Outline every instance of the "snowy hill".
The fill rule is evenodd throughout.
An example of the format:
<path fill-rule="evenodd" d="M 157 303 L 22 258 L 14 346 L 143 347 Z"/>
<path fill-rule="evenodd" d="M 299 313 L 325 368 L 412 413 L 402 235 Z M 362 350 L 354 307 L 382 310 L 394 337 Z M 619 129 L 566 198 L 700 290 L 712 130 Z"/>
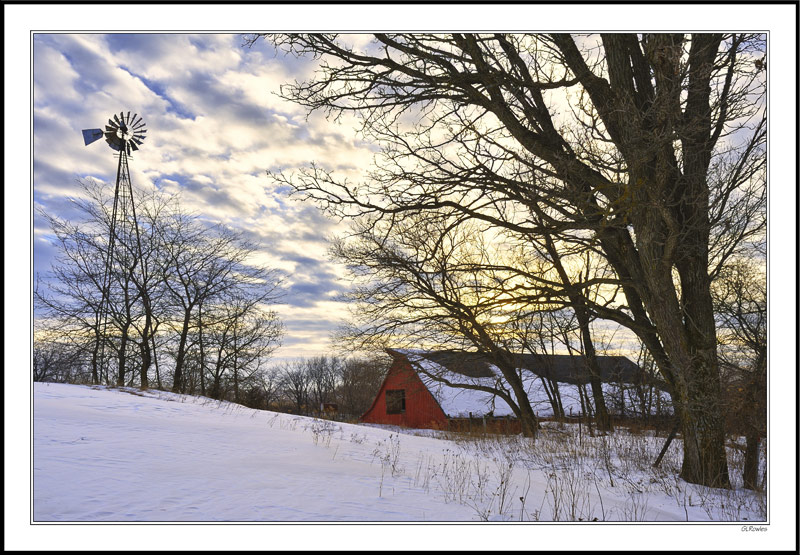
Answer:
<path fill-rule="evenodd" d="M 33 521 L 38 522 L 177 522 L 321 522 L 534 520 L 607 521 L 763 521 L 761 498 L 745 490 L 720 491 L 690 486 L 674 476 L 680 447 L 673 445 L 659 470 L 649 474 L 621 456 L 638 453 L 647 469 L 664 440 L 621 434 L 606 439 L 579 437 L 569 429 L 545 429 L 535 444 L 518 437 L 499 441 L 456 441 L 375 427 L 335 423 L 303 417 L 249 409 L 238 405 L 156 391 L 34 383 Z"/>

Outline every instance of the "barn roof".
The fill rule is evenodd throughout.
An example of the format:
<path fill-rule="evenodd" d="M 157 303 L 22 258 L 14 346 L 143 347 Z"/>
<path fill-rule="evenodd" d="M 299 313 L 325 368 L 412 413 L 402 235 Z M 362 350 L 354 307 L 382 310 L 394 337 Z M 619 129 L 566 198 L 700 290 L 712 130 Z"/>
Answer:
<path fill-rule="evenodd" d="M 496 416 L 511 416 L 514 412 L 501 397 L 481 390 L 473 389 L 464 386 L 482 386 L 503 390 L 503 383 L 499 369 L 491 363 L 487 357 L 479 353 L 458 351 L 387 350 L 391 355 L 405 357 L 417 371 L 418 375 L 448 417 L 479 416 L 489 414 Z M 570 407 L 576 414 L 581 411 L 580 399 L 577 386 L 588 382 L 588 375 L 583 358 L 566 355 L 537 356 L 533 355 L 515 355 L 519 367 L 529 371 L 522 373 L 523 385 L 533 408 L 540 416 L 550 413 L 550 406 L 540 378 L 546 376 L 561 383 L 562 400 L 567 413 Z M 603 388 L 609 394 L 616 390 L 615 384 L 632 382 L 644 374 L 638 366 L 626 358 L 619 356 L 598 357 L 603 376 Z"/>
<path fill-rule="evenodd" d="M 574 384 L 584 384 L 589 382 L 589 373 L 585 357 L 574 355 L 552 355 L 512 354 L 516 368 L 525 369 L 539 376 L 549 378 L 558 382 Z M 475 352 L 444 350 L 436 351 L 394 350 L 400 354 L 412 354 L 429 360 L 457 374 L 473 378 L 487 378 L 496 376 L 496 368 L 486 355 Z M 606 382 L 638 383 L 649 380 L 644 372 L 634 363 L 624 356 L 598 356 L 597 361 L 601 371 L 601 381 Z"/>

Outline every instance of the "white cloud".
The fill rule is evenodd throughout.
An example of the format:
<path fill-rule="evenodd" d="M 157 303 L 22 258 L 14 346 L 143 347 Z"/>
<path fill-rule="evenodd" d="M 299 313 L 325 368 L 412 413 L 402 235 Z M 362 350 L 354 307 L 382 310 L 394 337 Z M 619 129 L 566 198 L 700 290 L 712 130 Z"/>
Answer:
<path fill-rule="evenodd" d="M 158 187 L 169 194 L 179 193 L 185 209 L 237 228 L 264 242 L 259 259 L 292 274 L 294 282 L 307 280 L 302 310 L 316 312 L 313 329 L 305 329 L 297 319 L 289 342 L 295 355 L 307 348 L 310 354 L 323 350 L 329 334 L 320 332 L 319 324 L 342 312 L 338 303 L 330 301 L 331 286 L 321 283 L 318 303 L 307 306 L 314 294 L 314 274 L 342 273 L 342 268 L 328 263 L 326 237 L 342 227 L 323 218 L 315 207 L 290 199 L 267 178 L 266 170 L 292 170 L 314 162 L 327 168 L 340 168 L 352 178 L 371 160 L 371 152 L 356 140 L 352 118 L 346 125 L 334 125 L 315 113 L 306 122 L 304 109 L 277 96 L 280 85 L 309 75 L 315 64 L 280 55 L 270 57 L 268 47 L 243 48 L 237 35 L 181 34 L 113 35 L 56 34 L 35 36 L 34 77 L 34 193 L 36 202 L 51 214 L 63 209 L 65 198 L 76 194 L 77 179 L 89 176 L 111 184 L 116 167 L 112 151 L 101 141 L 84 147 L 80 129 L 103 126 L 112 113 L 129 109 L 145 117 L 148 131 L 145 143 L 131 161 L 132 180 L 137 187 Z"/>

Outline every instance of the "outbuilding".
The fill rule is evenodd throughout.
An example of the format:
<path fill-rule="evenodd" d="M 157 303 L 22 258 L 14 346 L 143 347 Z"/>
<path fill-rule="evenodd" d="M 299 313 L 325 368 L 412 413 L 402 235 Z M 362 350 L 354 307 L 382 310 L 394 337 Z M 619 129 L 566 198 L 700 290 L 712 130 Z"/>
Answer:
<path fill-rule="evenodd" d="M 500 372 L 483 354 L 463 351 L 431 351 L 387 349 L 393 360 L 385 378 L 371 406 L 360 418 L 360 422 L 429 429 L 461 429 L 477 420 L 496 428 L 515 431 L 515 415 L 510 406 L 498 395 L 469 387 L 478 385 L 499 390 L 504 385 Z M 553 396 L 557 391 L 558 405 L 566 416 L 577 416 L 591 410 L 591 395 L 585 394 L 589 377 L 584 357 L 569 355 L 513 355 L 532 406 L 539 417 L 553 416 Z M 602 372 L 603 387 L 609 412 L 619 414 L 668 410 L 670 399 L 663 384 L 646 375 L 639 367 L 624 356 L 599 356 L 598 363 Z"/>

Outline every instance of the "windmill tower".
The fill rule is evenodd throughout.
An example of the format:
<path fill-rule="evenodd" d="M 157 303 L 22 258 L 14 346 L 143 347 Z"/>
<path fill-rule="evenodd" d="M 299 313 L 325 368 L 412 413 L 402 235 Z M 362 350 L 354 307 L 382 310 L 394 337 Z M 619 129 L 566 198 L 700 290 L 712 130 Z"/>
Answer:
<path fill-rule="evenodd" d="M 105 255 L 101 302 L 98 314 L 98 345 L 100 353 L 100 367 L 102 368 L 106 332 L 108 324 L 113 276 L 115 271 L 122 270 L 132 273 L 138 263 L 143 280 L 145 271 L 129 166 L 129 158 L 143 143 L 146 132 L 145 124 L 140 116 L 129 112 L 114 114 L 104 129 L 86 129 L 82 131 L 86 146 L 102 138 L 108 143 L 109 147 L 117 153 L 118 161 L 112 212 L 109 224 L 109 236 Z M 150 320 L 150 304 L 146 289 L 142 286 L 140 293 L 145 307 L 146 321 L 143 342 L 153 341 Z M 124 385 L 125 369 L 122 363 L 117 378 L 117 385 Z M 146 371 L 142 373 L 142 386 L 147 387 Z M 96 381 L 99 376 L 92 376 Z"/>

